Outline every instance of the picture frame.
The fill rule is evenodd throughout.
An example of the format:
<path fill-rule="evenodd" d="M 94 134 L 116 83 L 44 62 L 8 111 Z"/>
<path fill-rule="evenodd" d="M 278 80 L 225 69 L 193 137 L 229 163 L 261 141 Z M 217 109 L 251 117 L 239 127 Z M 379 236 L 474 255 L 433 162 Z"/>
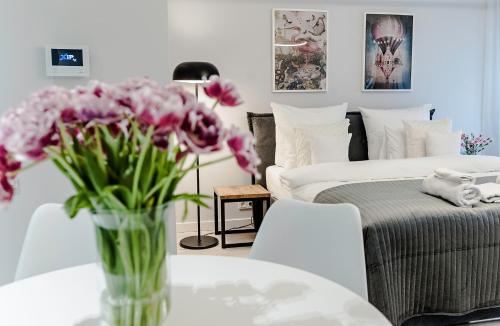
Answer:
<path fill-rule="evenodd" d="M 362 63 L 363 67 L 362 72 L 362 83 L 361 87 L 363 92 L 410 92 L 414 90 L 414 38 L 415 15 L 411 13 L 379 12 L 366 12 L 364 15 L 364 29 Z M 379 19 L 384 20 L 385 17 L 387 21 L 378 21 L 379 24 L 384 25 L 378 27 L 378 33 L 382 33 L 395 28 L 398 31 L 393 31 L 393 35 L 378 35 L 378 40 L 373 34 L 373 24 Z M 396 52 L 388 54 L 388 61 L 384 60 L 385 56 L 383 49 L 389 47 Z M 375 62 L 379 60 L 377 68 L 375 68 Z M 399 36 L 400 40 L 394 40 Z M 367 32 L 370 28 L 370 34 Z"/>
<path fill-rule="evenodd" d="M 304 9 L 274 8 L 272 12 L 272 91 L 278 93 L 309 92 L 328 92 L 328 11 L 320 9 Z M 287 22 L 283 21 L 283 16 L 287 17 Z"/>

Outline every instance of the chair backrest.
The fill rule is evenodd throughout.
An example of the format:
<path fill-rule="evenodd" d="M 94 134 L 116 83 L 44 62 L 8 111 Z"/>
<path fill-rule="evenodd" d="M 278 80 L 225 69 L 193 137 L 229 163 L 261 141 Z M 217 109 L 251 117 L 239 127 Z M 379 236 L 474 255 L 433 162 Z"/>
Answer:
<path fill-rule="evenodd" d="M 58 204 L 45 204 L 36 209 L 31 219 L 24 242 L 16 272 L 15 280 L 19 280 L 27 277 L 60 269 L 88 263 L 97 262 L 97 254 L 93 223 L 91 217 L 87 211 L 83 211 L 74 218 L 70 219 L 65 212 L 62 205 Z"/>
<path fill-rule="evenodd" d="M 250 253 L 250 258 L 273 262 L 305 270 L 329 279 L 347 288 L 364 298 L 368 299 L 365 261 L 361 220 L 358 208 L 350 204 L 315 204 L 286 199 L 282 199 L 273 204 L 267 213 L 256 237 Z"/>
<path fill-rule="evenodd" d="M 70 220 L 61 204 L 44 204 L 36 209 L 31 219 L 23 245 L 14 280 L 18 280 L 39 274 L 74 266 L 91 263 L 98 261 L 98 257 L 95 238 L 94 224 L 88 211 L 82 211 L 74 218 Z M 168 209 L 168 250 L 171 255 L 177 254 L 176 239 L 175 205 L 170 205 Z"/>

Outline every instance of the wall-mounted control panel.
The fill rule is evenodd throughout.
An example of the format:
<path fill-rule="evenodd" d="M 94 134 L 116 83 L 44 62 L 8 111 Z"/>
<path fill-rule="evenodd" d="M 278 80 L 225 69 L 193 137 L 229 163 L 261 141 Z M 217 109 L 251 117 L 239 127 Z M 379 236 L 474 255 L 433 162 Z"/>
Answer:
<path fill-rule="evenodd" d="M 89 50 L 87 46 L 51 45 L 47 45 L 45 49 L 46 59 L 46 72 L 47 76 L 58 76 L 81 77 L 88 77 L 90 72 Z"/>

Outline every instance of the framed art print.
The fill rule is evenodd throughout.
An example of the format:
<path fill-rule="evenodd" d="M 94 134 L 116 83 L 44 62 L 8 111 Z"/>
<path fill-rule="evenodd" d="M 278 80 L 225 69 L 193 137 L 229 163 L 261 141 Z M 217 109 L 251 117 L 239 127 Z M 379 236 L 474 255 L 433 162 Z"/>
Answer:
<path fill-rule="evenodd" d="M 410 14 L 380 13 L 365 13 L 364 57 L 363 84 L 363 91 L 411 91 L 413 88 L 413 37 L 414 17 Z"/>
<path fill-rule="evenodd" d="M 273 92 L 304 92 L 327 91 L 327 65 L 328 39 L 327 35 L 328 17 L 327 11 L 319 10 L 287 9 L 273 9 Z"/>

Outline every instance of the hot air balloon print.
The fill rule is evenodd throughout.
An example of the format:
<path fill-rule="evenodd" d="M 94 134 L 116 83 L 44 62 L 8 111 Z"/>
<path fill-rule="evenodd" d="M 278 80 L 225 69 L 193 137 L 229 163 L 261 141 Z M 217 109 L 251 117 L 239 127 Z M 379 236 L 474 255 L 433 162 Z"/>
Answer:
<path fill-rule="evenodd" d="M 365 19 L 366 26 L 365 31 L 365 60 L 364 83 L 364 90 L 412 90 L 412 63 L 413 15 L 389 14 L 366 14 Z"/>

